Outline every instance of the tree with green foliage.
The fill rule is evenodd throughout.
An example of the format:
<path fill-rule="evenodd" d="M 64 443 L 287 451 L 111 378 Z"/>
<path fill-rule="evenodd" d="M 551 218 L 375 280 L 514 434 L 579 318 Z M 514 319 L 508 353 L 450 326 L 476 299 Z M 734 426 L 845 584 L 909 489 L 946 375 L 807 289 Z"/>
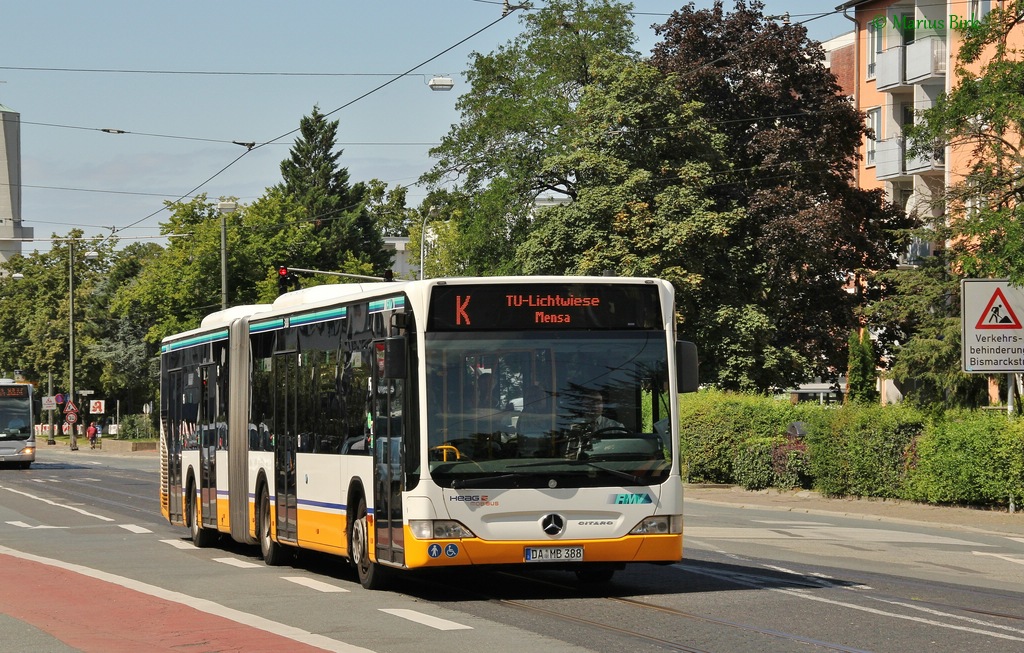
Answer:
<path fill-rule="evenodd" d="M 317 246 L 312 255 L 304 259 L 280 261 L 279 264 L 329 271 L 354 273 L 353 266 L 361 269 L 365 263 L 378 275 L 392 266 L 392 254 L 385 249 L 380 230 L 366 205 L 367 187 L 363 184 L 350 185 L 348 170 L 339 164 L 344 150 L 336 149 L 338 121 L 331 121 L 314 106 L 312 113 L 300 120 L 300 134 L 290 152 L 290 158 L 281 162 L 282 182 L 276 187 L 305 210 L 305 217 L 313 226 L 312 234 Z"/>
<path fill-rule="evenodd" d="M 76 388 L 98 388 L 102 366 L 91 350 L 103 332 L 94 324 L 103 317 L 101 308 L 91 301 L 106 274 L 117 240 L 101 237 L 89 238 L 79 229 L 73 229 L 65 236 L 54 235 L 50 251 L 34 252 L 27 256 L 16 256 L 3 267 L 7 272 L 22 274 L 20 279 L 4 276 L 0 285 L 0 329 L 4 336 L 0 349 L 0 369 L 5 371 L 19 369 L 32 381 L 44 383 L 51 372 L 56 388 L 66 390 L 68 378 L 70 323 L 69 282 L 74 284 L 75 372 Z M 86 259 L 87 251 L 97 251 L 96 259 Z"/>
<path fill-rule="evenodd" d="M 86 361 L 95 361 L 100 371 L 98 380 L 103 396 L 110 401 L 118 401 L 122 410 L 127 413 L 142 411 L 142 405 L 156 397 L 158 371 L 155 360 L 160 350 L 156 344 L 146 342 L 145 337 L 148 325 L 140 320 L 140 316 L 132 312 L 112 313 L 109 308 L 115 296 L 125 288 L 136 284 L 142 270 L 162 254 L 163 249 L 159 244 L 136 242 L 110 254 L 105 273 L 97 279 L 95 292 L 86 299 L 91 320 L 84 325 L 82 331 L 87 340 Z"/>
<path fill-rule="evenodd" d="M 864 121 L 844 96 L 833 75 L 824 67 L 821 45 L 809 40 L 804 26 L 780 24 L 763 15 L 763 2 L 738 0 L 730 13 L 717 0 L 712 8 L 697 10 L 691 2 L 678 10 L 657 31 L 661 37 L 650 62 L 666 74 L 673 74 L 683 99 L 701 103 L 701 114 L 722 138 L 722 152 L 732 167 L 717 174 L 709 193 L 718 203 L 743 209 L 743 219 L 730 230 L 718 266 L 707 271 L 708 291 L 699 306 L 704 323 L 698 338 L 702 351 L 702 369 L 712 369 L 711 378 L 726 387 L 755 388 L 759 390 L 791 386 L 815 375 L 835 379 L 845 368 L 846 335 L 859 324 L 858 309 L 865 301 L 860 280 L 864 271 L 890 269 L 907 241 L 902 231 L 913 223 L 904 213 L 885 201 L 881 192 L 860 189 L 853 183 L 858 150 L 865 132 Z"/>
<path fill-rule="evenodd" d="M 583 93 L 576 112 L 576 126 L 567 151 L 547 158 L 543 170 L 549 176 L 577 175 L 572 202 L 538 211 L 530 234 L 516 255 L 524 272 L 534 274 L 602 274 L 607 271 L 624 276 L 660 276 L 672 282 L 678 290 L 679 320 L 689 337 L 700 336 L 709 316 L 701 313 L 703 298 L 715 293 L 708 286 L 729 255 L 725 247 L 729 235 L 743 217 L 727 203 L 717 202 L 709 191 L 715 175 L 729 168 L 721 151 L 722 139 L 702 116 L 700 103 L 685 101 L 674 80 L 645 63 L 620 56 L 597 56 L 591 65 L 592 80 Z M 714 370 L 707 370 L 710 380 L 717 381 Z"/>
<path fill-rule="evenodd" d="M 877 333 L 881 362 L 906 400 L 926 410 L 942 410 L 955 407 L 977 407 L 987 404 L 987 377 L 962 371 L 960 278 L 951 272 L 950 251 L 940 247 L 930 256 L 914 260 L 911 265 L 876 273 L 871 276 L 869 285 L 886 291 L 875 301 L 870 302 L 864 311 L 864 319 Z M 941 218 L 913 233 L 922 242 L 944 243 L 949 239 L 950 231 Z"/>
<path fill-rule="evenodd" d="M 879 401 L 879 393 L 877 389 L 877 362 L 870 334 L 867 329 L 855 329 L 849 334 L 848 343 L 847 400 L 851 402 L 870 403 L 875 403 Z"/>
<path fill-rule="evenodd" d="M 573 199 L 585 171 L 545 168 L 545 162 L 553 155 L 569 153 L 577 126 L 575 108 L 592 77 L 591 66 L 597 55 L 610 53 L 636 57 L 630 5 L 612 0 L 553 0 L 519 16 L 524 29 L 511 42 L 488 54 L 474 53 L 466 76 L 471 88 L 456 104 L 462 118 L 430 153 L 438 162 L 421 180 L 434 190 L 449 184 L 452 210 L 442 212 L 446 217 L 458 212 L 458 219 L 446 226 L 457 231 L 460 273 L 483 275 L 520 272 L 519 262 L 514 256 L 516 248 L 525 240 L 532 225 L 531 211 L 535 198 L 544 193 Z"/>
<path fill-rule="evenodd" d="M 158 343 L 163 337 L 197 327 L 203 317 L 220 309 L 220 217 L 214 204 L 201 195 L 187 202 L 169 203 L 170 219 L 161 226 L 164 234 L 188 234 L 188 237 L 171 237 L 166 249 L 143 266 L 135 283 L 122 286 L 111 300 L 110 311 L 114 317 L 135 316 L 147 327 L 145 339 L 150 344 Z M 279 189 L 270 189 L 265 196 L 227 216 L 228 306 L 271 302 L 277 295 L 275 264 L 283 260 L 310 260 L 317 245 L 312 236 L 313 224 L 301 219 L 306 212 Z"/>

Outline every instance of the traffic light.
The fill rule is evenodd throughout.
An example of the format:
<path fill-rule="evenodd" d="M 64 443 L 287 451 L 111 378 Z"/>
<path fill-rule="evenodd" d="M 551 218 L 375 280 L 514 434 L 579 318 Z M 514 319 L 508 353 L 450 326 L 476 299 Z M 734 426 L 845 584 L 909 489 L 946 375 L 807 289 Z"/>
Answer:
<path fill-rule="evenodd" d="M 279 294 L 283 294 L 292 289 L 298 289 L 299 285 L 298 278 L 294 273 L 290 272 L 288 266 L 278 266 L 277 270 L 278 274 L 277 279 Z"/>
<path fill-rule="evenodd" d="M 384 271 L 384 275 L 383 277 L 385 282 L 390 282 L 394 281 L 394 274 L 393 270 L 389 269 Z"/>

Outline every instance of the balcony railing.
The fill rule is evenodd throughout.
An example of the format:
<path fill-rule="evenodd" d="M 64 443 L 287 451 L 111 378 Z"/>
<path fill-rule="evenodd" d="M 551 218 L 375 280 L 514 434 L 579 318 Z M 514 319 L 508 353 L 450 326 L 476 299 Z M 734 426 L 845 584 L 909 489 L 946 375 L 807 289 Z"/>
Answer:
<path fill-rule="evenodd" d="M 905 75 L 905 51 L 904 46 L 900 45 L 888 49 L 878 54 L 875 74 L 876 88 L 881 91 L 895 91 L 907 86 Z"/>
<path fill-rule="evenodd" d="M 931 80 L 939 80 L 944 79 L 946 72 L 946 42 L 944 37 L 933 36 L 918 39 L 906 47 L 905 70 L 905 80 L 909 83 L 922 83 Z"/>
<path fill-rule="evenodd" d="M 880 180 L 885 179 L 889 180 L 906 175 L 904 157 L 904 141 L 902 137 L 881 140 L 876 142 L 875 163 L 875 170 L 876 178 Z"/>
<path fill-rule="evenodd" d="M 925 174 L 931 172 L 938 172 L 944 170 L 944 157 L 945 151 L 943 147 L 938 146 L 930 152 L 919 154 L 915 156 L 909 153 L 905 157 L 905 169 L 908 174 Z"/>

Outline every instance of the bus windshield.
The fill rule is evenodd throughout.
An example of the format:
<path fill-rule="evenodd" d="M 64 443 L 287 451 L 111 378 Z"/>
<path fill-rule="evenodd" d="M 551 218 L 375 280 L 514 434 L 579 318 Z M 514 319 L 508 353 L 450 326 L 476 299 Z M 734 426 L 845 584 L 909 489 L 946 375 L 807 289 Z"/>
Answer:
<path fill-rule="evenodd" d="M 0 438 L 11 440 L 26 440 L 32 435 L 30 399 L 27 394 L 24 398 L 0 397 Z"/>
<path fill-rule="evenodd" d="M 426 338 L 428 458 L 431 476 L 440 486 L 486 488 L 651 485 L 664 481 L 671 469 L 671 443 L 668 438 L 667 344 L 665 331 L 609 330 L 605 331 L 428 333 Z"/>

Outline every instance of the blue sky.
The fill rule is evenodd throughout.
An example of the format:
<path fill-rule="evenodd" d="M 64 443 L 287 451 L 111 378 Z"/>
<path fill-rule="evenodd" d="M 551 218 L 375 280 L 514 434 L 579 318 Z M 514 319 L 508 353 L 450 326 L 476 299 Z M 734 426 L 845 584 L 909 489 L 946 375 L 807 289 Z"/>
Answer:
<path fill-rule="evenodd" d="M 520 29 L 517 13 L 487 28 L 501 16 L 501 0 L 300 0 L 288 3 L 259 0 L 179 0 L 175 2 L 44 0 L 4 3 L 0 59 L 0 103 L 22 115 L 22 219 L 40 238 L 82 227 L 88 235 L 107 234 L 113 226 L 124 240 L 158 235 L 164 199 L 175 200 L 198 187 L 212 199 L 234 195 L 247 204 L 280 180 L 279 163 L 287 157 L 294 135 L 253 150 L 231 165 L 246 149 L 230 141 L 266 143 L 291 132 L 315 104 L 339 122 L 339 146 L 353 182 L 379 178 L 392 185 L 411 184 L 432 165 L 427 153 L 459 118 L 454 103 L 468 88 L 461 80 L 471 52 L 491 52 L 514 37 Z M 650 25 L 663 22 L 683 1 L 634 0 L 639 52 L 648 53 L 656 40 Z M 795 23 L 832 11 L 836 3 L 813 0 L 766 0 L 766 13 L 790 13 Z M 811 36 L 822 41 L 850 30 L 851 23 L 837 13 L 807 22 Z M 426 81 L 435 74 L 453 77 L 456 87 L 450 92 L 430 92 Z M 361 99 L 356 99 L 407 70 L 412 73 Z M 24 244 L 24 252 L 49 249 L 47 241 Z M 424 192 L 410 188 L 410 204 L 417 206 Z M 80 70 L 169 71 L 165 73 L 86 72 Z M 102 129 L 125 130 L 127 134 L 105 134 Z M 300 73 L 304 75 L 259 75 L 250 73 Z M 711 6 L 711 0 L 697 0 L 697 7 Z"/>

